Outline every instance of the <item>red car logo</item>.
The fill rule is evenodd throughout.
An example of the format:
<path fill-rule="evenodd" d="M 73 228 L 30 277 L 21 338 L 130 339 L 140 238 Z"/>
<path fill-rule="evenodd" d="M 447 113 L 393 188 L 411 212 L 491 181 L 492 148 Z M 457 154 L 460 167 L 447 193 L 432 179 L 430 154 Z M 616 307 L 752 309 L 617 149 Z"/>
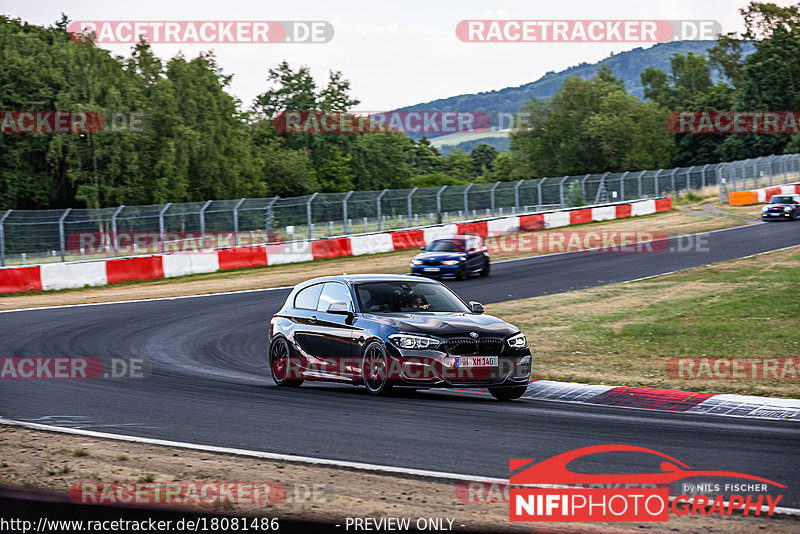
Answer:
<path fill-rule="evenodd" d="M 541 484 L 575 485 L 580 484 L 667 484 L 686 478 L 702 476 L 740 478 L 763 482 L 783 488 L 787 486 L 764 478 L 737 472 L 693 470 L 678 460 L 658 451 L 642 447 L 620 444 L 609 444 L 581 448 L 566 452 L 537 463 L 510 477 L 509 482 L 514 485 Z M 667 460 L 660 463 L 661 472 L 634 474 L 587 474 L 570 471 L 566 466 L 572 461 L 585 456 L 605 452 L 642 452 L 659 456 Z M 508 463 L 511 472 L 531 463 L 534 459 L 513 459 Z"/>

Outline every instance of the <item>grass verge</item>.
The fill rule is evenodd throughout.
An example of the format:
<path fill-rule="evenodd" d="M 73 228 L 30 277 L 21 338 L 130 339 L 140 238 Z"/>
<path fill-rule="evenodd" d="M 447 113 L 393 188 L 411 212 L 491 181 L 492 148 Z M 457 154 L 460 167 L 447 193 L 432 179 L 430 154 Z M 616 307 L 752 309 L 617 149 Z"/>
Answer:
<path fill-rule="evenodd" d="M 796 378 L 762 380 L 742 379 L 691 380 L 672 378 L 667 375 L 666 364 L 669 359 L 680 357 L 722 357 L 726 358 L 799 357 L 800 352 L 800 247 L 706 266 L 636 282 L 617 284 L 517 301 L 486 305 L 487 311 L 519 326 L 527 335 L 534 354 L 534 375 L 542 379 L 781 397 L 800 398 L 800 380 Z"/>

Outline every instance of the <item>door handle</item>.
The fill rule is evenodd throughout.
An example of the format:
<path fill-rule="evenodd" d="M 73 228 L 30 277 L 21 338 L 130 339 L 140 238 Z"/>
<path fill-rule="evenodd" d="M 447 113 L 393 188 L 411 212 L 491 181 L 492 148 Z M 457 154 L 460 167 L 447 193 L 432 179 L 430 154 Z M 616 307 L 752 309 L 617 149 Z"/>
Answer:
<path fill-rule="evenodd" d="M 309 322 L 311 323 L 315 323 L 317 321 L 317 317 L 314 315 L 313 315 L 309 317 Z"/>

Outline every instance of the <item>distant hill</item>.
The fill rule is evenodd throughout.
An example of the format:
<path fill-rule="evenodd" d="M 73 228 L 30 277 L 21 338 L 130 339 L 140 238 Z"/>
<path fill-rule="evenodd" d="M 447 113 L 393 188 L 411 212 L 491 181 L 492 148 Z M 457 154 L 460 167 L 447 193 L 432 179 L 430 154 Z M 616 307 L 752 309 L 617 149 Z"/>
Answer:
<path fill-rule="evenodd" d="M 675 53 L 686 54 L 691 52 L 696 55 L 705 54 L 717 41 L 708 41 L 679 41 L 656 44 L 648 48 L 639 48 L 613 55 L 597 63 L 589 64 L 583 63 L 556 73 L 549 72 L 536 81 L 516 87 L 510 87 L 494 91 L 460 95 L 405 107 L 400 110 L 482 111 L 487 112 L 492 118 L 493 124 L 497 124 L 496 117 L 497 112 L 516 112 L 529 102 L 532 97 L 540 99 L 549 99 L 555 94 L 567 77 L 572 76 L 588 79 L 592 77 L 600 65 L 608 65 L 616 75 L 623 78 L 628 91 L 642 99 L 644 94 L 639 75 L 650 65 L 670 73 L 670 59 Z M 743 48 L 744 55 L 751 53 L 755 47 L 747 42 Z M 430 138 L 435 138 L 436 134 L 426 134 Z M 452 134 L 460 136 L 464 134 Z"/>
<path fill-rule="evenodd" d="M 454 144 L 445 144 L 447 143 L 438 144 L 431 142 L 436 146 L 438 146 L 441 154 L 446 155 L 452 152 L 456 149 L 460 149 L 469 154 L 474 147 L 479 144 L 484 143 L 494 147 L 499 152 L 510 152 L 510 139 L 507 132 L 493 136 L 488 136 L 478 137 L 479 134 L 474 138 Z M 437 139 L 443 140 L 450 136 L 443 136 Z"/>

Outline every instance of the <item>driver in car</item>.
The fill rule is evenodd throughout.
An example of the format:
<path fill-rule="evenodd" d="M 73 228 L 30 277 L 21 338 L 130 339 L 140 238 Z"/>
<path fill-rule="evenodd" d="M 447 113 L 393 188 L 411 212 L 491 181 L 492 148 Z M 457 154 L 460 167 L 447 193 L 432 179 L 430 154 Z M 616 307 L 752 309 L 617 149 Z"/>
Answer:
<path fill-rule="evenodd" d="M 411 296 L 408 303 L 408 307 L 413 308 L 426 310 L 429 308 L 429 304 L 423 304 L 421 297 L 417 296 Z"/>

